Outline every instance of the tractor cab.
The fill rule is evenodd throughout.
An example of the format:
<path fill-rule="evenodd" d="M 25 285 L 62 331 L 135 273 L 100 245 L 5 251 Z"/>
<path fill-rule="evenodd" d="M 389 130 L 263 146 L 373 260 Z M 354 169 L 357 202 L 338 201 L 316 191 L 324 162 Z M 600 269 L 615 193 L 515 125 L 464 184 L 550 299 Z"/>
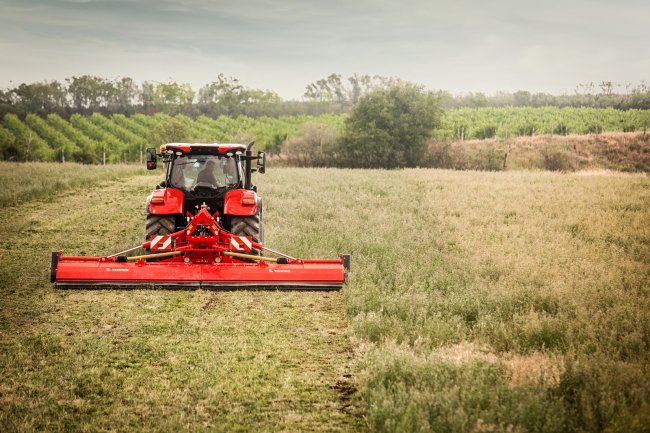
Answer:
<path fill-rule="evenodd" d="M 166 185 L 180 190 L 186 193 L 193 193 L 202 190 L 217 192 L 222 189 L 242 188 L 244 176 L 241 164 L 240 155 L 232 152 L 222 154 L 198 153 L 195 148 L 195 152 L 183 152 L 172 148 L 163 154 L 163 158 L 166 168 Z"/>
<path fill-rule="evenodd" d="M 155 148 L 147 148 L 147 169 L 152 170 L 157 168 L 157 156 L 161 156 L 165 167 L 166 176 L 165 184 L 189 191 L 200 183 L 199 188 L 211 186 L 213 190 L 227 186 L 238 186 L 245 189 L 251 189 L 251 172 L 256 171 L 260 173 L 265 173 L 265 152 L 258 152 L 258 156 L 253 156 L 250 149 L 255 142 L 251 142 L 247 147 L 242 144 L 233 144 L 171 143 L 160 146 L 160 153 L 156 154 Z M 257 168 L 252 168 L 251 161 L 257 161 Z"/>

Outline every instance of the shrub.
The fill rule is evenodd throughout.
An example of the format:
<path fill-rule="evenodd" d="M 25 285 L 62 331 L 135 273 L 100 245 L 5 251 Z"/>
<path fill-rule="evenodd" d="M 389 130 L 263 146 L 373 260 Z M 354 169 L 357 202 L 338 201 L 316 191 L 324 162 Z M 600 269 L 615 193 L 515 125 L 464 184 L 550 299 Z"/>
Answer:
<path fill-rule="evenodd" d="M 504 169 L 505 158 L 506 153 L 503 151 L 494 147 L 484 147 L 477 152 L 476 158 L 475 169 L 486 171 L 500 171 Z"/>
<path fill-rule="evenodd" d="M 337 135 L 336 129 L 319 123 L 309 122 L 302 127 L 296 137 L 288 140 L 282 148 L 282 153 L 286 158 L 287 162 L 291 165 L 304 167 L 309 166 L 326 166 L 335 164 L 335 157 L 334 153 Z"/>
<path fill-rule="evenodd" d="M 451 143 L 442 142 L 435 140 L 431 140 L 423 159 L 423 165 L 434 168 L 452 168 L 453 166 L 454 160 L 451 153 Z"/>
<path fill-rule="evenodd" d="M 421 164 L 427 147 L 427 141 L 432 134 L 433 129 L 440 124 L 439 96 L 424 90 L 422 86 L 401 82 L 397 82 L 391 86 L 373 91 L 363 96 L 353 108 L 343 130 L 340 154 L 343 165 L 353 167 L 382 168 L 413 167 Z"/>
<path fill-rule="evenodd" d="M 445 143 L 434 140 L 429 142 L 427 150 L 423 158 L 423 165 L 435 168 L 444 168 L 464 170 L 499 171 L 504 170 L 506 154 L 505 150 L 492 143 L 489 144 L 481 143 L 477 146 L 476 143 L 464 142 Z"/>
<path fill-rule="evenodd" d="M 575 164 L 575 157 L 567 150 L 565 146 L 550 144 L 542 148 L 541 152 L 544 160 L 544 169 L 552 171 L 563 171 L 561 172 L 573 171 L 576 169 Z"/>

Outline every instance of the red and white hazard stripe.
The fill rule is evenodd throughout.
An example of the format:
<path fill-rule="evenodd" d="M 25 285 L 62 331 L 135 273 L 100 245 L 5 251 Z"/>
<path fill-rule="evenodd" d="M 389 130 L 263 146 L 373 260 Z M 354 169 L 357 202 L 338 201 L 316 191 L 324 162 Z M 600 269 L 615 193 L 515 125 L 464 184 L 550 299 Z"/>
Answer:
<path fill-rule="evenodd" d="M 236 236 L 232 235 L 230 243 L 231 247 L 236 251 L 244 251 L 248 252 L 252 250 L 252 244 L 249 238 Z"/>
<path fill-rule="evenodd" d="M 167 251 L 171 250 L 172 239 L 171 236 L 167 236 L 160 235 L 156 236 L 151 240 L 150 247 L 151 250 L 160 251 Z"/>

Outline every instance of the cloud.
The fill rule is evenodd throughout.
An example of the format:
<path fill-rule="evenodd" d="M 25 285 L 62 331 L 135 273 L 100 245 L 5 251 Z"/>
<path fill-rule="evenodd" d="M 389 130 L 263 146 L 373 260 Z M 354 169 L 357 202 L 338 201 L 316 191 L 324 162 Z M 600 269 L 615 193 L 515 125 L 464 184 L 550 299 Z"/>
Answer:
<path fill-rule="evenodd" d="M 274 89 L 286 97 L 299 97 L 307 83 L 333 72 L 395 75 L 433 87 L 459 91 L 523 88 L 558 92 L 600 74 L 602 79 L 639 81 L 647 78 L 650 32 L 643 19 L 650 11 L 648 2 L 627 0 L 613 4 L 604 1 L 580 0 L 568 3 L 557 0 L 548 0 L 542 4 L 516 0 L 476 1 L 440 1 L 408 0 L 398 3 L 386 0 L 333 1 L 299 0 L 246 0 L 236 1 L 161 0 L 4 0 L 0 23 L 0 56 L 6 60 L 0 72 L 0 87 L 15 82 L 50 79 L 89 73 L 105 76 L 129 75 L 139 80 L 173 78 L 200 87 L 221 72 L 236 76 L 248 85 Z"/>

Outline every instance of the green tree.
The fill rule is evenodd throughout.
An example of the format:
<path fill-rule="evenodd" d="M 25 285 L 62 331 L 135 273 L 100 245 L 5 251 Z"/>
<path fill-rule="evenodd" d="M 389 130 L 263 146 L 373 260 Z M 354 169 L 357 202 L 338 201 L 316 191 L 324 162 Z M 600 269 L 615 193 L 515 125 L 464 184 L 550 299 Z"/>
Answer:
<path fill-rule="evenodd" d="M 380 167 L 384 168 L 411 167 L 420 164 L 427 146 L 427 142 L 433 131 L 440 123 L 440 96 L 429 91 L 425 91 L 422 86 L 404 82 L 395 82 L 385 88 L 375 90 L 362 97 L 354 107 L 345 125 L 337 158 L 345 165 L 353 167 Z"/>
<path fill-rule="evenodd" d="M 19 112 L 32 113 L 49 113 L 66 107 L 66 95 L 65 90 L 59 82 L 55 81 L 49 82 L 40 82 L 28 84 L 21 84 L 10 91 L 11 100 L 18 109 Z"/>
<path fill-rule="evenodd" d="M 361 96 L 375 89 L 385 87 L 398 80 L 394 78 L 383 77 L 377 75 L 373 76 L 355 74 L 343 80 L 342 75 L 333 73 L 327 77 L 308 84 L 305 89 L 304 98 L 313 101 L 347 103 L 356 103 Z"/>
<path fill-rule="evenodd" d="M 175 142 L 185 142 L 189 140 L 190 136 L 190 130 L 186 123 L 176 118 L 171 117 L 166 119 L 156 126 L 152 131 L 152 143 L 158 145 Z"/>
<path fill-rule="evenodd" d="M 189 83 L 179 83 L 172 81 L 167 83 L 158 83 L 155 90 L 154 100 L 154 104 L 165 113 L 173 115 L 189 111 L 190 108 L 194 99 L 195 94 Z"/>
<path fill-rule="evenodd" d="M 65 80 L 69 83 L 68 92 L 72 100 L 73 106 L 78 112 L 85 109 L 89 112 L 97 111 L 103 107 L 107 107 L 115 92 L 114 86 L 112 82 L 101 77 L 86 75 L 78 76 L 74 76 L 70 79 Z"/>
<path fill-rule="evenodd" d="M 512 95 L 514 100 L 514 105 L 517 106 L 530 106 L 531 100 L 531 93 L 528 91 L 526 91 L 521 90 L 516 92 Z"/>
<path fill-rule="evenodd" d="M 240 95 L 244 88 L 236 78 L 225 76 L 222 72 L 217 76 L 217 80 L 210 83 L 202 87 L 199 91 L 198 101 L 200 104 L 214 106 L 219 105 L 223 107 L 230 107 L 238 105 L 240 101 Z"/>
<path fill-rule="evenodd" d="M 152 114 L 154 108 L 156 87 L 154 82 L 149 81 L 145 81 L 141 87 L 141 92 L 139 96 L 140 101 L 144 110 Z"/>
<path fill-rule="evenodd" d="M 116 80 L 114 84 L 114 91 L 111 100 L 111 107 L 113 112 L 120 112 L 126 114 L 130 114 L 134 112 L 134 106 L 136 105 L 138 96 L 140 91 L 139 87 L 131 77 L 124 77 L 119 80 Z"/>
<path fill-rule="evenodd" d="M 202 87 L 198 93 L 198 105 L 204 113 L 208 113 L 214 116 L 220 114 L 228 114 L 233 115 L 239 113 L 245 112 L 246 107 L 255 106 L 266 107 L 279 104 L 283 101 L 276 93 L 269 90 L 255 89 L 248 88 L 242 85 L 239 80 L 233 77 L 227 77 L 222 73 L 217 76 L 217 80 L 210 83 Z"/>

